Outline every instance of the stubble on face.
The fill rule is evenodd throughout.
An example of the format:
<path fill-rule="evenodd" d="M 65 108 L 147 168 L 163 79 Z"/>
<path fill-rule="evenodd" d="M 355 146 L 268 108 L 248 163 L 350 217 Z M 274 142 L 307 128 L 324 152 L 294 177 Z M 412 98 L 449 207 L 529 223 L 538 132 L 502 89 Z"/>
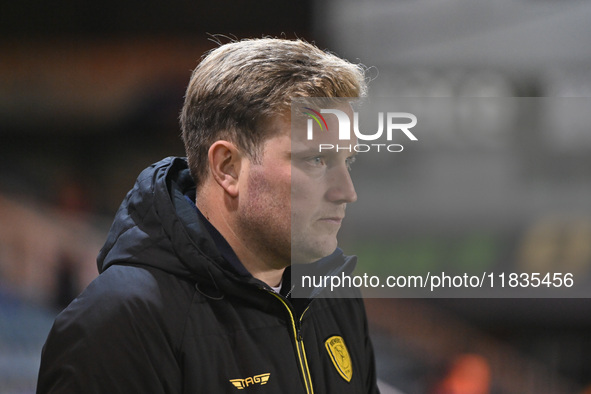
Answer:
<path fill-rule="evenodd" d="M 291 204 L 290 198 L 291 176 L 289 157 L 289 136 L 278 136 L 271 139 L 265 143 L 265 148 L 261 162 L 257 164 L 250 163 L 247 175 L 247 186 L 245 194 L 241 196 L 240 206 L 237 225 L 244 236 L 244 242 L 257 254 L 261 256 L 261 261 L 271 268 L 277 269 L 287 267 L 291 262 L 291 224 L 290 220 Z"/>
<path fill-rule="evenodd" d="M 283 118 L 273 123 L 276 134 L 265 142 L 261 160 L 256 163 L 249 161 L 244 168 L 245 187 L 241 193 L 237 218 L 237 228 L 243 243 L 257 256 L 266 267 L 275 269 L 284 268 L 293 263 L 311 263 L 329 255 L 337 248 L 337 235 L 344 217 L 347 203 L 355 200 L 353 196 L 338 191 L 342 189 L 341 183 L 348 184 L 350 180 L 345 163 L 350 154 L 343 152 L 328 155 L 322 159 L 326 161 L 321 170 L 314 166 L 310 167 L 310 163 L 317 155 L 317 141 L 307 141 L 300 138 L 292 142 L 291 123 Z M 335 135 L 331 134 L 322 138 L 332 138 L 327 141 L 333 143 Z M 335 124 L 330 124 L 332 130 L 337 128 Z"/>

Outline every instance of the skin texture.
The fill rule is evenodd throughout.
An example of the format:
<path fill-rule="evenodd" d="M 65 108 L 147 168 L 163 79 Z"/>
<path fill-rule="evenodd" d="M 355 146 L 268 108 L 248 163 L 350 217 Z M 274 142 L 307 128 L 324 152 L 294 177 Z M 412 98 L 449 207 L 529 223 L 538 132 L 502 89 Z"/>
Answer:
<path fill-rule="evenodd" d="M 347 146 L 357 141 L 339 141 L 337 137 L 338 124 L 335 116 L 325 116 L 330 131 L 314 128 L 314 137 L 311 141 L 306 138 L 306 131 L 304 127 L 294 127 L 292 146 L 292 183 L 291 194 L 292 208 L 291 212 L 292 234 L 292 263 L 307 263 L 315 261 L 332 253 L 337 246 L 337 234 L 344 218 L 347 204 L 356 201 L 357 197 L 349 172 L 349 167 L 354 160 L 355 152 L 330 150 L 319 152 L 319 144 L 326 144 Z M 352 117 L 352 112 L 349 108 L 344 110 Z"/>
<path fill-rule="evenodd" d="M 293 263 L 307 263 L 315 261 L 332 253 L 337 246 L 337 234 L 343 220 L 347 203 L 354 202 L 357 198 L 349 173 L 349 167 L 355 154 L 345 150 L 318 153 L 318 143 L 326 143 L 348 145 L 357 141 L 338 141 L 336 132 L 329 133 L 315 129 L 313 141 L 306 140 L 305 127 L 295 127 L 292 138 L 290 119 L 280 118 L 268 125 L 277 131 L 265 141 L 261 161 L 254 163 L 233 144 L 227 141 L 218 141 L 212 145 L 209 151 L 210 174 L 198 193 L 198 207 L 228 242 L 247 270 L 255 277 L 272 286 L 279 285 L 284 268 Z M 335 117 L 327 116 L 328 130 L 338 130 L 338 125 Z M 345 111 L 352 114 L 349 107 Z"/>

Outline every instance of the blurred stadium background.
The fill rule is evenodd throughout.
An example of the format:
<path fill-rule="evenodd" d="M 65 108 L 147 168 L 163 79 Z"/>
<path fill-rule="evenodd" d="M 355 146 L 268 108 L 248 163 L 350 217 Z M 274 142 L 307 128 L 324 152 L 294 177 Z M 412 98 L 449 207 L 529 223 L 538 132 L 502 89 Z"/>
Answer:
<path fill-rule="evenodd" d="M 96 276 L 95 259 L 118 205 L 141 169 L 167 155 L 183 155 L 177 121 L 185 86 L 202 53 L 216 45 L 208 33 L 240 38 L 267 35 L 305 38 L 344 57 L 370 66 L 372 96 L 454 97 L 591 97 L 591 4 L 583 1 L 387 0 L 310 0 L 288 3 L 221 0 L 215 3 L 138 1 L 81 3 L 69 0 L 47 1 L 3 2 L 0 13 L 0 393 L 34 393 L 41 348 L 55 315 Z M 406 264 L 425 264 L 446 257 L 476 264 L 488 258 L 515 268 L 527 257 L 541 259 L 551 267 L 573 266 L 586 275 L 591 265 L 591 218 L 589 214 L 591 167 L 591 132 L 587 124 L 558 124 L 548 115 L 543 133 L 531 127 L 522 134 L 496 133 L 494 139 L 513 147 L 505 161 L 488 160 L 487 147 L 478 152 L 459 152 L 450 135 L 438 141 L 436 167 L 428 150 L 416 156 L 408 155 L 391 164 L 401 203 L 392 222 L 380 223 L 379 212 L 365 212 L 375 233 L 388 228 L 396 257 Z M 591 307 L 588 299 L 447 299 L 367 299 L 367 305 L 384 393 L 582 393 L 591 382 L 591 335 Z M 477 201 L 457 206 L 441 203 L 441 184 L 431 180 L 451 173 L 469 176 L 509 174 L 521 191 L 528 190 L 538 210 L 522 210 L 499 202 L 492 211 L 481 210 Z M 465 211 L 477 216 L 483 226 L 475 229 L 459 217 Z"/>

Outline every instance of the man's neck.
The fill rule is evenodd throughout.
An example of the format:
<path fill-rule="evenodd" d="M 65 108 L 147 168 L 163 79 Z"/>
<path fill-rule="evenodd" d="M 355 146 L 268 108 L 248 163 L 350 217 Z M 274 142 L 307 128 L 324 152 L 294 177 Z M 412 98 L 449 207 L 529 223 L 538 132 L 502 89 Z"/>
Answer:
<path fill-rule="evenodd" d="M 235 227 L 224 213 L 216 209 L 208 209 L 209 205 L 199 197 L 197 206 L 201 213 L 209 222 L 223 237 L 230 246 L 244 268 L 254 277 L 272 287 L 280 286 L 285 266 L 275 266 L 269 263 L 277 260 L 261 251 L 256 250 L 252 245 L 235 231 Z M 204 197 L 203 200 L 208 200 Z"/>

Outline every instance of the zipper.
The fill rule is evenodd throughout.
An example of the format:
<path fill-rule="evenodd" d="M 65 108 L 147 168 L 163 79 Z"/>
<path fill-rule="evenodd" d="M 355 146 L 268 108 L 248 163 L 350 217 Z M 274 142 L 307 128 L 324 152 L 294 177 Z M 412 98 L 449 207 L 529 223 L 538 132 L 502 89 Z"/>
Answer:
<path fill-rule="evenodd" d="M 294 337 L 295 339 L 296 347 L 298 358 L 302 372 L 305 386 L 307 394 L 312 394 L 314 393 L 311 376 L 308 365 L 301 329 L 302 319 L 309 307 L 306 308 L 298 320 L 295 319 L 292 309 L 281 296 L 272 291 L 268 291 L 274 296 L 281 301 L 288 311 L 291 319 Z"/>

